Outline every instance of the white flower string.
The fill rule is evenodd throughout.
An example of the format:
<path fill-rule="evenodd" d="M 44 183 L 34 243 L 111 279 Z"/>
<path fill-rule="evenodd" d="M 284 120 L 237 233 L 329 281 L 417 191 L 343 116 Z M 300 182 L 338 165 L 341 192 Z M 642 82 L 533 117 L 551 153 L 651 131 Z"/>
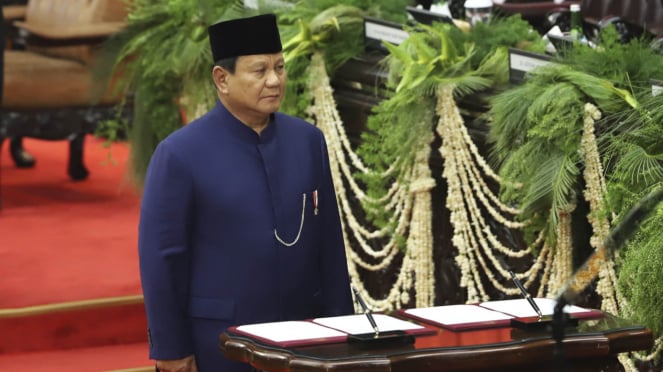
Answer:
<path fill-rule="evenodd" d="M 477 165 L 489 176 L 499 182 L 502 181 L 487 165 L 478 152 L 468 133 L 459 110 L 453 98 L 453 85 L 443 85 L 438 88 L 438 102 L 436 108 L 439 120 L 436 130 L 443 142 L 439 150 L 444 160 L 443 176 L 447 181 L 447 196 L 446 205 L 450 212 L 450 220 L 454 230 L 453 244 L 459 251 L 456 261 L 461 271 L 461 285 L 467 289 L 467 303 L 489 299 L 481 279 L 480 272 L 486 277 L 493 287 L 508 295 L 519 295 L 518 288 L 508 287 L 500 284 L 509 277 L 508 270 L 502 266 L 495 255 L 496 251 L 511 257 L 524 257 L 531 255 L 532 247 L 522 250 L 515 250 L 502 244 L 487 223 L 477 202 L 497 221 L 510 228 L 517 229 L 527 225 L 508 218 L 504 214 L 517 215 L 520 211 L 503 204 L 486 184 Z M 516 274 L 521 278 L 528 278 L 526 285 L 531 285 L 539 270 L 546 269 L 542 263 L 545 256 L 540 254 L 535 264 L 526 273 Z M 536 243 L 540 244 L 544 239 L 537 239 Z"/>
<path fill-rule="evenodd" d="M 587 102 L 584 107 L 584 122 L 581 149 L 585 157 L 585 167 L 584 176 L 586 183 L 584 195 L 590 206 L 590 213 L 588 217 L 594 233 L 590 240 L 591 246 L 597 249 L 601 246 L 609 234 L 610 230 L 610 224 L 606 217 L 600 214 L 603 207 L 603 196 L 606 191 L 606 184 L 595 135 L 595 122 L 601 118 L 601 113 L 597 107 Z M 627 316 L 632 316 L 632 310 L 628 302 L 621 292 L 617 283 L 614 258 L 601 264 L 596 291 L 602 298 L 601 309 L 607 312 Z M 650 361 L 659 357 L 663 351 L 663 336 L 655 340 L 655 346 L 650 354 L 646 355 L 639 353 L 623 353 L 618 356 L 619 360 L 627 371 L 638 371 L 633 360 Z"/>
<path fill-rule="evenodd" d="M 618 354 L 618 359 L 624 368 L 626 372 L 637 372 L 640 370 L 635 364 L 635 360 L 639 360 L 643 362 L 650 362 L 658 359 L 663 352 L 663 335 L 654 341 L 654 346 L 652 347 L 652 351 L 648 354 L 644 354 L 641 352 L 631 352 Z"/>
<path fill-rule="evenodd" d="M 581 150 L 585 158 L 585 165 L 584 176 L 586 183 L 584 195 L 590 206 L 590 212 L 588 218 L 594 232 L 590 240 L 590 245 L 595 249 L 599 249 L 609 234 L 610 226 L 608 220 L 600 215 L 603 205 L 603 195 L 607 192 L 595 134 L 595 122 L 601 118 L 601 114 L 598 108 L 590 103 L 585 103 L 584 110 L 583 133 L 581 143 Z M 619 314 L 620 307 L 618 303 L 616 291 L 616 276 L 614 270 L 614 260 L 602 264 L 598 276 L 597 293 L 602 296 L 602 310 L 615 314 Z"/>
<path fill-rule="evenodd" d="M 571 213 L 575 207 L 570 206 L 568 211 L 558 211 L 557 235 L 555 252 L 552 264 L 552 270 L 547 287 L 547 297 L 552 297 L 556 296 L 564 285 L 569 279 L 573 272 L 572 251 L 572 238 L 571 234 L 572 228 L 572 222 Z"/>
<path fill-rule="evenodd" d="M 434 275 L 433 252 L 432 211 L 431 190 L 437 185 L 432 177 L 428 163 L 431 153 L 430 145 L 435 137 L 431 131 L 422 142 L 416 155 L 412 175 L 413 181 L 410 185 L 410 191 L 414 198 L 414 203 L 409 234 L 406 246 L 408 255 L 414 264 L 416 303 L 416 307 L 425 307 L 434 305 L 435 281 Z"/>
<path fill-rule="evenodd" d="M 555 255 L 548 242 L 545 242 L 539 256 L 537 263 L 545 262 L 544 268 L 553 268 L 554 257 Z M 541 285 L 540 285 L 537 293 L 537 297 L 544 297 L 546 288 L 548 288 L 552 272 L 553 271 L 549 269 L 547 270 L 543 270 L 541 281 Z"/>
<path fill-rule="evenodd" d="M 332 174 L 337 191 L 339 210 L 344 227 L 343 231 L 348 259 L 348 266 L 352 282 L 371 307 L 377 310 L 392 310 L 409 301 L 409 292 L 414 290 L 416 294 L 416 306 L 432 306 L 434 299 L 434 284 L 432 252 L 432 208 L 430 204 L 430 191 L 435 185 L 425 164 L 405 171 L 411 181 L 409 189 L 403 184 L 394 183 L 385 197 L 380 202 L 389 201 L 384 207 L 393 212 L 390 220 L 396 221 L 395 235 L 387 236 L 387 229 L 371 231 L 360 224 L 353 213 L 345 185 L 349 185 L 353 197 L 360 201 L 368 199 L 366 195 L 353 178 L 351 166 L 365 173 L 370 172 L 351 148 L 333 97 L 333 93 L 321 53 L 315 53 L 312 58 L 310 87 L 314 98 L 311 110 L 317 126 L 322 130 L 328 143 Z M 376 299 L 369 295 L 359 277 L 358 267 L 371 271 L 385 270 L 397 256 L 402 257 L 402 262 L 399 273 L 386 298 Z M 372 248 L 368 241 L 377 238 L 390 238 L 379 251 Z M 404 254 L 398 248 L 395 238 L 399 236 L 407 236 L 406 245 L 408 253 Z M 360 247 L 362 254 L 368 255 L 376 263 L 367 262 L 355 249 Z M 348 231 L 357 243 L 358 247 L 351 246 Z M 393 173 L 395 169 L 391 168 L 382 176 L 386 177 Z M 425 153 L 417 155 L 418 159 L 429 156 Z"/>
<path fill-rule="evenodd" d="M 644 354 L 640 352 L 634 352 L 635 356 L 637 359 L 645 362 L 652 361 L 659 358 L 659 357 L 663 352 L 663 335 L 654 341 L 654 345 L 652 348 L 652 352 L 648 354 Z"/>

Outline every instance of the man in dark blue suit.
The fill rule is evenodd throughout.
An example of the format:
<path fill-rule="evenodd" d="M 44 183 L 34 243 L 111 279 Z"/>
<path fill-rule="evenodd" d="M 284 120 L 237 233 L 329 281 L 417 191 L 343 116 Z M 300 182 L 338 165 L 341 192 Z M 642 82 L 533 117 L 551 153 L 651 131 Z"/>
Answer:
<path fill-rule="evenodd" d="M 219 349 L 219 335 L 232 325 L 304 319 L 353 313 L 345 251 L 325 139 L 318 128 L 302 120 L 277 112 L 285 92 L 286 74 L 276 17 L 270 14 L 219 23 L 208 28 L 214 63 L 212 74 L 219 100 L 210 112 L 172 134 L 157 146 L 148 169 L 142 203 L 139 230 L 140 269 L 149 329 L 150 357 L 157 360 L 157 369 L 168 372 L 191 371 L 211 372 L 250 371 L 249 365 L 226 360 Z"/>

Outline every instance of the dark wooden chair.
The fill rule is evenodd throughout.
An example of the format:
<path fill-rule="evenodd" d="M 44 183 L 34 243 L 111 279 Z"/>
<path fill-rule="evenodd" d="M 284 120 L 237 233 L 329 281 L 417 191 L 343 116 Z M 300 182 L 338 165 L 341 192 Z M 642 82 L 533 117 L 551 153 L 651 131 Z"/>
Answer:
<path fill-rule="evenodd" d="M 99 77 L 95 72 L 96 57 L 103 42 L 107 37 L 123 29 L 127 12 L 127 6 L 124 0 L 29 0 L 24 7 L 5 8 L 6 15 L 23 19 L 14 21 L 13 25 L 23 37 L 24 48 L 7 48 L 4 52 L 4 74 L 2 108 L 2 119 L 0 123 L 0 147 L 6 138 L 30 137 L 48 140 L 69 140 L 69 161 L 67 172 L 72 180 L 83 180 L 89 175 L 83 161 L 84 136 L 94 131 L 98 122 L 104 118 L 113 115 L 115 105 L 122 99 L 122 92 L 114 92 L 111 76 Z"/>
<path fill-rule="evenodd" d="M 499 13 L 505 15 L 519 14 L 532 23 L 542 32 L 546 32 L 552 18 L 554 23 L 565 23 L 568 27 L 568 20 L 559 17 L 559 13 L 567 12 L 571 3 L 580 4 L 582 17 L 587 26 L 595 29 L 599 29 L 613 23 L 621 33 L 630 33 L 637 37 L 644 31 L 656 37 L 663 37 L 663 2 L 659 0 L 587 0 L 565 1 L 559 3 L 549 0 L 547 1 L 507 1 L 501 4 L 495 4 L 495 10 Z"/>
<path fill-rule="evenodd" d="M 13 27 L 13 22 L 20 20 L 24 20 L 27 12 L 27 0 L 6 0 L 1 2 L 2 3 L 0 18 L 2 20 L 0 40 L 2 40 L 0 59 L 4 60 L 4 49 L 22 48 L 21 37 L 19 31 L 16 27 Z M 22 137 L 10 138 L 10 154 L 16 166 L 20 168 L 29 168 L 34 166 L 36 160 L 23 147 Z M 2 87 L 2 78 L 3 74 L 0 74 L 0 87 Z M 2 63 L 0 70 L 4 72 L 4 66 Z M 2 89 L 0 89 L 0 104 L 1 102 Z M 2 143 L 0 143 L 0 148 L 2 147 Z"/>
<path fill-rule="evenodd" d="M 583 0 L 581 6 L 581 11 L 584 19 L 591 24 L 602 26 L 612 23 L 619 29 L 621 27 L 638 27 L 640 30 L 620 30 L 620 32 L 637 32 L 644 31 L 656 37 L 663 37 L 663 2 L 659 0 Z"/>
<path fill-rule="evenodd" d="M 556 2 L 552 0 L 544 1 L 510 1 L 508 0 L 503 3 L 494 3 L 494 9 L 496 13 L 504 16 L 508 16 L 516 14 L 520 14 L 522 18 L 528 21 L 535 29 L 541 33 L 545 33 L 550 25 L 548 17 L 551 14 L 568 10 L 571 4 L 579 4 L 581 1 L 570 1 Z"/>

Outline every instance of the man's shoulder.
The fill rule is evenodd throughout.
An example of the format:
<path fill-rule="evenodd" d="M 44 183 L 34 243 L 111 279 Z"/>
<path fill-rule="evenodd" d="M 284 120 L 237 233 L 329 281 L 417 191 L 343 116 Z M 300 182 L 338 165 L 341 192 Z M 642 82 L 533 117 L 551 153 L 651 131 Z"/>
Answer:
<path fill-rule="evenodd" d="M 275 112 L 274 115 L 275 115 L 277 120 L 286 122 L 291 123 L 297 123 L 295 124 L 300 125 L 307 124 L 305 125 L 313 126 L 314 125 L 305 120 L 299 117 L 286 114 L 286 113 L 282 112 L 278 111 L 280 112 Z"/>
<path fill-rule="evenodd" d="M 213 116 L 213 110 L 210 111 L 186 124 L 171 133 L 166 137 L 164 141 L 176 143 L 185 143 L 196 137 L 206 134 L 203 133 L 207 123 L 210 123 L 214 121 Z"/>
<path fill-rule="evenodd" d="M 285 127 L 289 130 L 296 131 L 300 131 L 304 133 L 321 133 L 320 129 L 311 123 L 301 118 L 289 115 L 281 112 L 275 113 L 277 121 L 283 123 Z"/>

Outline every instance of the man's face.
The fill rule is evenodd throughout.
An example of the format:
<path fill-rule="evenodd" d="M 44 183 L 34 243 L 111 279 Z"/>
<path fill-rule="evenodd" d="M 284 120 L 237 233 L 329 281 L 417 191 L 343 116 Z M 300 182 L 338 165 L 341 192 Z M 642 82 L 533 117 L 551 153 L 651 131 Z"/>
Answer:
<path fill-rule="evenodd" d="M 281 52 L 273 54 L 241 56 L 237 58 L 235 73 L 226 75 L 226 101 L 230 106 L 231 111 L 242 119 L 259 117 L 268 115 L 278 110 L 284 96 L 286 81 L 285 61 Z"/>

